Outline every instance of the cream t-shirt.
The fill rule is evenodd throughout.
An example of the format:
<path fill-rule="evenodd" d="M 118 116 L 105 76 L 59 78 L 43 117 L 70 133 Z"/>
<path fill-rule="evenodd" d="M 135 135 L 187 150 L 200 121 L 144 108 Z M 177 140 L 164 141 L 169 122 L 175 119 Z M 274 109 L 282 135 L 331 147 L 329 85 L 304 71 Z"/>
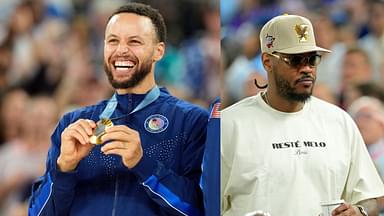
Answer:
<path fill-rule="evenodd" d="M 321 212 L 320 202 L 342 199 L 353 204 L 363 200 L 384 195 L 384 186 L 374 167 L 361 136 L 355 124 L 346 112 L 335 106 L 314 97 L 307 101 L 302 110 L 292 113 L 286 113 L 275 110 L 265 103 L 259 94 L 243 100 L 223 110 L 221 121 L 221 203 L 223 215 L 243 216 L 248 212 L 259 210 L 268 212 L 273 216 L 318 216 Z"/>

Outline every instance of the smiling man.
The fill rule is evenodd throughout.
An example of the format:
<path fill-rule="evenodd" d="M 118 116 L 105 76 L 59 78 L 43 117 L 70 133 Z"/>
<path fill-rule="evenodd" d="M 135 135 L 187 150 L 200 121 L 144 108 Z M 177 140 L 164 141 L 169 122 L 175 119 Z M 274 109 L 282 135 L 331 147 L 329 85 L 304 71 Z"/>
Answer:
<path fill-rule="evenodd" d="M 340 201 L 340 205 L 333 211 L 332 216 L 343 216 L 378 215 L 376 198 L 384 195 L 384 187 L 374 167 L 357 127 L 347 113 L 335 106 L 311 96 L 316 78 L 316 68 L 320 62 L 322 53 L 330 51 L 316 45 L 312 24 L 307 18 L 294 15 L 282 15 L 274 18 L 265 24 L 260 33 L 263 66 L 268 73 L 268 88 L 263 92 L 245 99 L 227 108 L 222 111 L 221 152 L 221 205 L 223 215 L 244 215 L 249 212 L 262 211 L 278 216 L 316 216 L 323 213 L 321 203 Z"/>
<path fill-rule="evenodd" d="M 111 99 L 68 113 L 62 118 L 52 136 L 52 144 L 48 156 L 46 173 L 34 186 L 29 208 L 29 215 L 143 215 L 147 216 L 172 215 L 201 215 L 203 211 L 202 194 L 199 188 L 200 168 L 202 159 L 208 116 L 207 111 L 169 95 L 166 89 L 157 87 L 154 77 L 155 64 L 163 57 L 165 51 L 166 29 L 163 19 L 159 12 L 149 6 L 137 3 L 130 3 L 115 11 L 109 19 L 105 30 L 104 67 L 110 83 L 117 90 Z"/>

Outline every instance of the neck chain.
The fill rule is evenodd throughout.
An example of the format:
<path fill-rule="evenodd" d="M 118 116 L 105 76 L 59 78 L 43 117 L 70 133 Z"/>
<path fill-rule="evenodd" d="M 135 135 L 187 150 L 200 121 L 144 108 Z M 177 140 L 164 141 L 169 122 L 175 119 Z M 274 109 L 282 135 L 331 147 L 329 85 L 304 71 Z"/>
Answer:
<path fill-rule="evenodd" d="M 263 94 L 263 96 L 265 100 L 265 101 L 267 104 L 267 105 L 271 106 L 268 100 L 267 93 L 267 92 L 266 90 Z"/>

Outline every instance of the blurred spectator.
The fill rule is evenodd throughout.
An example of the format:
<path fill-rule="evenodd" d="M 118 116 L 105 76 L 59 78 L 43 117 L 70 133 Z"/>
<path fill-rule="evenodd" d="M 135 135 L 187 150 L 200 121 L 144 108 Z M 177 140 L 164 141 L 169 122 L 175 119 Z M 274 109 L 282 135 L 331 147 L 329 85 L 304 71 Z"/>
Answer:
<path fill-rule="evenodd" d="M 379 100 L 373 97 L 363 96 L 358 99 L 352 103 L 348 110 L 348 111 L 354 119 L 361 133 L 371 155 L 384 181 L 384 110 L 383 103 Z"/>
<path fill-rule="evenodd" d="M 319 46 L 323 47 L 332 51 L 331 53 L 325 53 L 322 57 L 322 61 L 317 70 L 317 80 L 328 86 L 334 94 L 339 91 L 338 87 L 341 79 L 341 74 L 342 60 L 346 50 L 345 44 L 339 42 L 338 32 L 334 23 L 329 17 L 324 15 L 320 15 L 314 19 L 313 23 L 316 34 L 316 40 Z"/>
<path fill-rule="evenodd" d="M 345 106 L 348 107 L 357 99 L 363 96 L 368 96 L 376 98 L 384 102 L 384 89 L 382 86 L 375 82 L 370 81 L 363 83 L 349 86 L 345 91 L 344 97 L 343 100 Z"/>
<path fill-rule="evenodd" d="M 193 98 L 199 98 L 205 101 L 212 101 L 219 93 L 219 89 L 220 85 L 219 81 L 220 59 L 220 13 L 217 7 L 210 7 L 204 10 L 203 17 L 204 24 L 206 31 L 197 38 L 187 41 L 183 45 L 182 50 L 182 54 L 184 58 L 185 66 L 186 71 L 184 75 L 183 80 L 187 88 L 187 95 Z"/>
<path fill-rule="evenodd" d="M 36 58 L 35 62 L 36 65 L 31 76 L 25 77 L 19 82 L 31 95 L 40 94 L 52 94 L 60 83 L 65 65 L 69 59 L 65 56 L 72 56 L 77 50 L 71 50 L 71 47 L 65 42 L 68 35 L 68 26 L 62 19 L 54 19 L 44 20 L 35 32 L 35 36 Z"/>
<path fill-rule="evenodd" d="M 341 85 L 344 86 L 362 83 L 365 82 L 372 80 L 372 68 L 370 63 L 370 59 L 367 53 L 363 50 L 357 47 L 352 47 L 347 50 L 344 57 L 343 63 L 342 74 L 342 78 Z"/>
<path fill-rule="evenodd" d="M 10 141 L 4 144 L 0 150 L 0 168 L 2 171 L 0 174 L 0 199 L 0 205 L 4 215 L 16 215 L 20 207 L 24 208 L 24 212 L 26 212 L 25 204 L 30 194 L 31 182 L 44 173 L 46 153 L 50 144 L 50 134 L 54 127 L 58 119 L 58 113 L 57 106 L 53 99 L 48 97 L 40 96 L 26 101 L 28 109 L 23 112 L 18 113 L 23 122 L 20 133 L 18 133 L 19 139 Z"/>
<path fill-rule="evenodd" d="M 228 89 L 229 99 L 237 101 L 245 96 L 244 88 L 240 86 L 244 86 L 249 76 L 254 73 L 257 73 L 253 60 L 259 52 L 260 46 L 259 33 L 254 27 L 250 25 L 243 25 L 243 30 L 247 33 L 243 33 L 242 39 L 239 39 L 241 42 L 242 51 L 236 58 L 229 67 L 225 73 L 226 75 L 225 84 Z"/>
<path fill-rule="evenodd" d="M 34 76 L 34 72 L 38 65 L 34 41 L 33 35 L 33 31 L 35 27 L 35 16 L 33 6 L 33 1 L 21 1 L 21 3 L 16 7 L 9 20 L 9 37 L 11 37 L 12 45 L 13 45 L 12 54 L 13 55 L 9 73 L 8 74 L 8 79 L 9 83 L 13 85 L 21 83 L 23 79 L 28 79 Z"/>
<path fill-rule="evenodd" d="M 384 102 L 384 90 L 383 86 L 379 85 L 379 83 L 375 82 L 366 82 L 368 83 L 363 83 L 356 86 L 356 88 L 362 97 L 363 96 L 369 96 L 374 97 L 380 100 L 382 101 L 380 102 Z"/>
<path fill-rule="evenodd" d="M 3 41 L 0 42 L 0 93 L 3 93 L 9 86 L 7 74 L 10 68 L 10 66 L 9 62 L 13 61 L 12 60 L 12 47 L 11 43 L 10 38 L 4 38 Z"/>
<path fill-rule="evenodd" d="M 320 82 L 317 82 L 313 89 L 313 91 L 312 95 L 316 97 L 326 101 L 335 105 L 339 104 L 338 103 L 337 99 L 335 95 L 331 89 L 330 89 L 328 85 Z"/>
<path fill-rule="evenodd" d="M 340 85 L 340 91 L 339 93 L 341 106 L 347 108 L 349 105 L 347 100 L 345 100 L 346 94 L 348 94 L 348 90 L 353 86 L 368 82 L 372 80 L 372 69 L 369 57 L 367 53 L 363 50 L 357 47 L 350 47 L 346 52 L 343 61 L 342 72 L 341 70 L 342 75 Z"/>
<path fill-rule="evenodd" d="M 373 2 L 377 0 L 369 1 L 371 0 L 342 0 L 338 2 L 340 2 L 344 8 L 345 18 L 344 16 L 343 24 L 350 23 L 356 30 L 356 36 L 359 38 L 367 34 L 367 25 L 369 18 L 370 14 L 369 9 L 372 1 Z"/>
<path fill-rule="evenodd" d="M 62 112 L 67 111 L 74 108 L 91 104 L 96 101 L 98 101 L 111 95 L 112 95 L 112 90 L 104 75 L 98 76 L 93 73 L 94 69 L 90 57 L 87 52 L 78 52 L 67 58 L 69 59 L 64 70 L 63 76 L 59 84 L 56 89 L 54 96 Z"/>
<path fill-rule="evenodd" d="M 26 104 L 29 97 L 25 91 L 19 88 L 11 88 L 6 91 L 2 96 L 1 100 L 0 115 L 0 123 L 2 130 L 0 131 L 2 140 L 0 141 L 2 145 L 5 142 L 9 142 L 18 139 L 20 134 L 23 123 L 22 114 L 28 109 Z"/>
<path fill-rule="evenodd" d="M 379 1 L 374 1 L 370 4 L 369 17 L 369 28 L 370 32 L 360 40 L 360 45 L 368 54 L 372 64 L 373 74 L 373 79 L 379 79 L 383 80 L 384 78 L 380 76 L 380 68 L 383 63 L 384 53 L 384 1 L 377 0 Z"/>
<path fill-rule="evenodd" d="M 348 110 L 351 115 L 354 119 L 361 133 L 366 144 L 371 157 L 383 181 L 384 181 L 384 107 L 383 103 L 379 100 L 373 97 L 363 96 L 358 99 L 352 103 Z M 384 198 L 379 199 L 380 206 L 382 211 L 384 210 Z"/>

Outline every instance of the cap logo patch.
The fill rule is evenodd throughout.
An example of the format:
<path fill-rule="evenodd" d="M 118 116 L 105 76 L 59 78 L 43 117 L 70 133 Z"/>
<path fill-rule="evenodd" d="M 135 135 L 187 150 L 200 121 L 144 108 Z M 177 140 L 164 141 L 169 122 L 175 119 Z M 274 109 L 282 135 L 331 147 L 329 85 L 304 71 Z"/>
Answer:
<path fill-rule="evenodd" d="M 272 36 L 267 34 L 266 39 L 266 44 L 267 48 L 269 48 L 273 47 L 273 43 L 275 40 L 276 39 Z"/>
<path fill-rule="evenodd" d="M 300 24 L 302 25 L 297 25 L 295 26 L 295 30 L 299 39 L 299 42 L 307 42 L 309 33 L 308 32 L 309 26 L 304 24 Z"/>
<path fill-rule="evenodd" d="M 167 118 L 164 116 L 159 114 L 155 114 L 150 116 L 145 120 L 144 126 L 147 131 L 151 133 L 160 133 L 166 130 L 168 126 L 169 122 Z"/>

